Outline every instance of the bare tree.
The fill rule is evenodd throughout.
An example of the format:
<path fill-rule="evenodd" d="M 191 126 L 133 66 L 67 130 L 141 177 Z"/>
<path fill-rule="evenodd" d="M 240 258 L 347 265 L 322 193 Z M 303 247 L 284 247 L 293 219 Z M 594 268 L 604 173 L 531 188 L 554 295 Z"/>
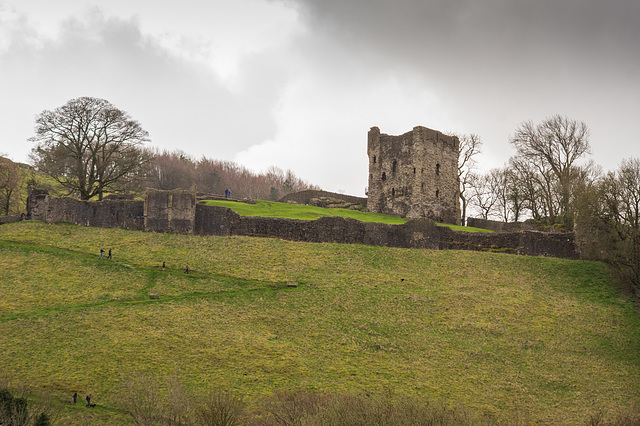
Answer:
<path fill-rule="evenodd" d="M 582 157 L 590 152 L 589 131 L 585 123 L 564 117 L 556 114 L 536 126 L 530 121 L 523 122 L 516 130 L 510 141 L 518 151 L 516 156 L 536 166 L 544 183 L 544 188 L 547 193 L 547 200 L 550 218 L 553 222 L 559 214 L 565 218 L 569 214 L 572 190 L 575 180 L 577 163 Z M 557 211 L 551 201 L 553 196 L 557 196 L 558 200 Z"/>
<path fill-rule="evenodd" d="M 618 169 L 597 180 L 587 178 L 580 189 L 577 201 L 576 228 L 577 239 L 580 244 L 581 251 L 587 258 L 605 261 L 617 267 L 622 283 L 631 285 L 636 294 L 640 294 L 640 159 L 631 158 L 622 161 Z"/>
<path fill-rule="evenodd" d="M 45 110 L 36 117 L 35 136 L 29 140 L 36 143 L 31 156 L 38 169 L 53 178 L 71 193 L 77 193 L 83 201 L 98 196 L 101 200 L 105 190 L 118 191 L 118 184 L 137 176 L 138 169 L 150 160 L 140 146 L 149 140 L 148 133 L 125 112 L 117 108 L 106 100 L 88 97 L 82 97 L 68 101 L 65 105 L 52 111 Z"/>
<path fill-rule="evenodd" d="M 513 201 L 513 192 L 512 176 L 509 170 L 506 167 L 493 170 L 494 189 L 496 192 L 495 214 L 504 222 L 509 222 L 514 220 L 515 212 L 514 214 L 515 209 Z"/>
<path fill-rule="evenodd" d="M 152 165 L 152 170 L 149 186 L 160 189 L 190 188 L 194 183 L 199 192 L 221 195 L 226 188 L 230 189 L 235 198 L 271 199 L 275 201 L 280 197 L 289 193 L 309 189 L 320 189 L 310 184 L 298 177 L 290 170 L 285 171 L 272 165 L 265 173 L 256 173 L 234 162 L 209 159 L 203 156 L 200 160 L 195 160 L 181 151 L 155 153 Z"/>
<path fill-rule="evenodd" d="M 150 185 L 155 188 L 163 190 L 168 190 L 180 188 L 187 189 L 191 187 L 194 182 L 195 167 L 195 163 L 186 153 L 179 151 L 170 152 L 166 150 L 155 154 L 152 163 Z"/>
<path fill-rule="evenodd" d="M 546 169 L 539 167 L 540 165 L 529 161 L 525 158 L 516 156 L 511 158 L 509 163 L 514 195 L 517 194 L 519 202 L 519 212 L 528 211 L 533 218 L 539 220 L 549 216 L 549 212 L 553 212 L 557 210 L 557 204 L 552 190 L 554 187 L 554 180 L 553 175 L 549 174 Z"/>
<path fill-rule="evenodd" d="M 14 210 L 17 214 L 17 208 L 16 206 L 22 180 L 22 176 L 20 168 L 17 164 L 4 157 L 0 157 L 0 214 L 9 215 Z"/>
<path fill-rule="evenodd" d="M 476 162 L 475 157 L 481 152 L 482 146 L 482 142 L 480 138 L 477 134 L 471 134 L 467 135 L 462 135 L 458 137 L 460 142 L 459 148 L 458 167 L 458 177 L 460 185 L 461 215 L 461 224 L 466 225 L 466 214 L 468 202 L 467 195 L 467 190 L 471 183 L 471 178 L 476 166 Z"/>
<path fill-rule="evenodd" d="M 477 174 L 471 174 L 469 178 L 471 191 L 469 204 L 477 209 L 482 219 L 488 219 L 496 215 L 496 210 L 497 206 L 500 181 L 500 169 L 492 169 L 487 173 L 479 175 Z"/>
<path fill-rule="evenodd" d="M 619 243 L 617 261 L 622 263 L 626 267 L 633 271 L 633 280 L 636 286 L 640 285 L 640 159 L 628 159 L 623 161 L 616 173 L 610 173 L 604 181 L 607 190 L 603 191 L 605 198 L 605 203 L 609 219 L 613 224 Z"/>

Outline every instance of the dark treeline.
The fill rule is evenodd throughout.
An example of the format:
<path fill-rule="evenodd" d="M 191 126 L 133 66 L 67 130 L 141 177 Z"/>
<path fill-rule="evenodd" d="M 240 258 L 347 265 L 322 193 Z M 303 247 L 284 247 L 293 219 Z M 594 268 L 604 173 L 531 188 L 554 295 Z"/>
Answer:
<path fill-rule="evenodd" d="M 244 198 L 270 200 L 276 200 L 290 193 L 310 189 L 321 189 L 298 177 L 290 170 L 285 171 L 272 165 L 265 173 L 256 173 L 232 161 L 223 161 L 202 157 L 197 160 L 181 151 L 162 151 L 154 154 L 150 164 L 146 183 L 150 187 L 163 190 L 180 189 L 188 189 L 195 185 L 197 192 L 222 196 L 226 189 L 230 190 L 233 198 Z"/>

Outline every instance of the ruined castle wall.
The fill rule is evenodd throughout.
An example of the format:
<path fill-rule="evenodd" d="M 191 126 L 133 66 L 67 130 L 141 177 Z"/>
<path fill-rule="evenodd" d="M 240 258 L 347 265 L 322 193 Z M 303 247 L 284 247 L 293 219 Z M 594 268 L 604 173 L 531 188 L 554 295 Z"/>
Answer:
<path fill-rule="evenodd" d="M 575 243 L 574 233 L 548 233 L 536 231 L 526 231 L 491 233 L 477 233 L 453 231 L 448 228 L 442 227 L 440 249 L 446 249 L 502 252 L 512 254 L 579 259 L 580 255 Z"/>
<path fill-rule="evenodd" d="M 507 223 L 502 221 L 497 221 L 479 218 L 467 218 L 467 226 L 490 230 L 497 232 L 508 232 L 517 231 L 521 229 L 522 223 L 518 222 L 511 223 Z"/>
<path fill-rule="evenodd" d="M 47 194 L 39 193 L 30 200 L 28 211 L 32 219 L 42 220 L 48 223 L 67 222 L 85 226 L 90 226 L 110 228 L 121 228 L 135 230 L 144 230 L 143 202 L 130 200 L 81 201 L 66 197 L 59 198 L 51 197 Z"/>
<path fill-rule="evenodd" d="M 437 131 L 417 125 L 412 131 L 399 136 L 394 136 L 380 133 L 379 128 L 373 126 L 368 135 L 369 178 L 367 210 L 374 212 L 387 213 L 412 218 L 427 217 L 440 222 L 458 224 L 460 215 L 459 200 L 459 187 L 457 171 L 459 144 L 457 137 L 445 135 Z"/>
<path fill-rule="evenodd" d="M 196 211 L 194 233 L 198 235 L 207 235 L 226 236 L 237 235 L 234 233 L 242 217 L 227 207 L 213 206 L 202 204 L 196 204 Z"/>
<path fill-rule="evenodd" d="M 21 216 L 17 215 L 13 216 L 4 216 L 0 217 L 0 225 L 8 223 L 13 223 L 21 221 Z"/>
<path fill-rule="evenodd" d="M 426 219 L 417 219 L 401 225 L 393 225 L 378 223 L 366 223 L 351 218 L 331 217 L 322 217 L 314 221 L 263 217 L 241 217 L 227 208 L 202 205 L 198 205 L 197 210 L 196 233 L 201 235 L 270 237 L 294 241 L 321 242 L 352 244 L 364 244 L 394 247 L 438 249 L 439 235 L 438 228 L 433 221 Z"/>
<path fill-rule="evenodd" d="M 579 258 L 573 234 L 526 231 L 522 232 L 482 233 L 456 232 L 447 227 L 436 226 L 434 222 L 425 218 L 413 219 L 401 225 L 361 222 L 357 220 L 337 217 L 324 217 L 314 221 L 257 217 L 243 217 L 227 208 L 194 203 L 195 195 L 189 192 L 183 197 L 170 191 L 161 191 L 148 197 L 146 202 L 122 200 L 88 202 L 67 198 L 53 198 L 44 193 L 31 193 L 27 211 L 32 218 L 49 222 L 69 222 L 86 226 L 111 227 L 162 232 L 194 233 L 200 235 L 269 237 L 297 241 L 363 244 L 392 247 L 435 249 L 456 249 L 500 252 L 527 255 L 549 256 L 575 259 Z M 193 212 L 192 218 L 185 217 L 189 211 Z M 152 225 L 146 228 L 145 223 Z"/>
<path fill-rule="evenodd" d="M 258 217 L 241 217 L 225 207 L 198 205 L 198 222 L 205 221 L 197 224 L 197 229 L 200 235 L 247 236 L 276 238 L 295 241 L 345 243 L 407 248 L 472 250 L 477 251 L 488 251 L 527 255 L 558 257 L 573 259 L 580 258 L 576 249 L 573 234 L 532 232 L 472 233 L 452 230 L 448 227 L 436 226 L 434 222 L 426 218 L 414 219 L 400 225 L 392 225 L 380 223 L 366 223 L 355 220 L 336 217 L 324 217 L 314 221 Z"/>
<path fill-rule="evenodd" d="M 149 189 L 148 188 L 144 204 L 145 230 L 159 232 L 171 232 L 185 234 L 189 234 L 193 233 L 195 228 L 196 208 L 196 202 L 195 191 L 184 191 L 179 189 L 168 191 Z"/>
<path fill-rule="evenodd" d="M 281 202 L 293 202 L 299 204 L 310 204 L 311 199 L 316 198 L 321 198 L 323 197 L 339 199 L 351 204 L 359 204 L 366 206 L 367 202 L 367 198 L 359 197 L 319 190 L 306 190 L 286 195 L 279 200 Z"/>

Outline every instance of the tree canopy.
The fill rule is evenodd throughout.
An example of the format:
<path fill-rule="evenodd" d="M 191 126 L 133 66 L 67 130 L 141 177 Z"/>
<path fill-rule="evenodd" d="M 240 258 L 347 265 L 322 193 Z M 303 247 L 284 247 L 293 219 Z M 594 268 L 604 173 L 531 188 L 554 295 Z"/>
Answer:
<path fill-rule="evenodd" d="M 42 172 L 52 177 L 70 192 L 79 195 L 81 199 L 90 199 L 98 195 L 101 199 L 105 191 L 117 191 L 137 176 L 150 159 L 150 155 L 142 148 L 143 143 L 149 141 L 148 132 L 125 112 L 103 99 L 88 97 L 82 97 L 69 101 L 64 105 L 52 111 L 46 110 L 36 116 L 35 136 L 29 140 L 36 143 L 31 156 L 36 167 Z"/>

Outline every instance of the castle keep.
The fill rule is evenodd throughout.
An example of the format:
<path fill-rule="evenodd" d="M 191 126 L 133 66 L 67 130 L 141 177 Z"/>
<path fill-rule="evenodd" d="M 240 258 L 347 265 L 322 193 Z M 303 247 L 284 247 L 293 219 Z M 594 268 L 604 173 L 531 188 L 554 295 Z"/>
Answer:
<path fill-rule="evenodd" d="M 445 135 L 437 131 L 417 125 L 412 131 L 399 136 L 381 134 L 378 127 L 372 127 L 368 134 L 369 177 L 367 211 L 385 213 L 411 218 L 425 217 L 441 222 L 459 224 L 460 218 L 458 168 L 459 142 L 458 137 Z"/>

